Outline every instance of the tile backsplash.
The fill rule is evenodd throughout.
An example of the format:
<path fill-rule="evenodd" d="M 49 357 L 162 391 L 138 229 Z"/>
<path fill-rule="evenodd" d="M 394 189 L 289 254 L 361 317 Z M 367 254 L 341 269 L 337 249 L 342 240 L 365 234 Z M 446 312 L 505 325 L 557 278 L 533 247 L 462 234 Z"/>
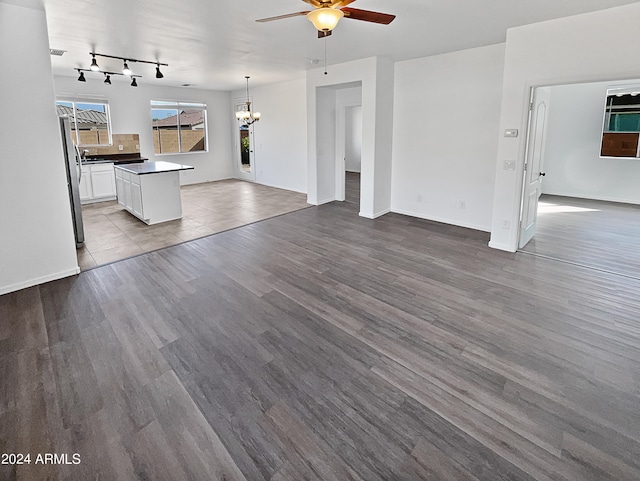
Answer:
<path fill-rule="evenodd" d="M 140 145 L 139 134 L 112 134 L 112 145 L 87 147 L 88 155 L 110 155 L 117 154 L 140 153 L 139 143 Z M 119 146 L 122 146 L 122 150 L 119 150 Z"/>

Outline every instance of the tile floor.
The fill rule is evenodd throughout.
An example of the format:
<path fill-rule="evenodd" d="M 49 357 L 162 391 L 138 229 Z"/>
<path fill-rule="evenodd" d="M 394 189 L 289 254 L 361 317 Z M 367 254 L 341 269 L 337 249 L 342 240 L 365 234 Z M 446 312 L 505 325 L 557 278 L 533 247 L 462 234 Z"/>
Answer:
<path fill-rule="evenodd" d="M 238 180 L 225 180 L 221 181 L 185 186 L 181 187 L 183 214 L 182 219 L 149 226 L 128 213 L 115 201 L 103 202 L 83 205 L 83 215 L 85 234 L 85 247 L 77 250 L 79 266 L 83 270 L 216 233 L 307 207 L 306 194 L 298 193 Z"/>

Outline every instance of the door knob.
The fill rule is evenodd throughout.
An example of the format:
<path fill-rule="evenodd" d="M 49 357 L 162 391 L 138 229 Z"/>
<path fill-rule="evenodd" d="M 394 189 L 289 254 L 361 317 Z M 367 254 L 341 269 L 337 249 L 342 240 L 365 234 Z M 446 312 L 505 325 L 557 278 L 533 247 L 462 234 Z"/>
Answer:
<path fill-rule="evenodd" d="M 539 176 L 543 177 L 547 175 L 546 174 L 545 172 L 539 172 Z"/>

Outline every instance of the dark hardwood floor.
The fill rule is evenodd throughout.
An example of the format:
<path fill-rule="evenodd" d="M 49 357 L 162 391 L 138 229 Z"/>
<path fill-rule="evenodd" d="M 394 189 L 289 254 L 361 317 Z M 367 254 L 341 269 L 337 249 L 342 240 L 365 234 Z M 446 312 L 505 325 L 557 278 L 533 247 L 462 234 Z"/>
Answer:
<path fill-rule="evenodd" d="M 509 254 L 487 248 L 488 234 L 389 213 L 373 221 L 358 217 L 356 205 L 345 202 L 310 208 L 84 272 L 78 276 L 0 296 L 0 453 L 79 453 L 79 465 L 0 465 L 1 480 L 301 480 L 609 481 L 640 480 L 640 281 L 527 254 Z"/>
<path fill-rule="evenodd" d="M 360 203 L 360 178 L 361 174 L 358 172 L 345 172 L 345 201 L 359 205 Z"/>
<path fill-rule="evenodd" d="M 557 259 L 640 279 L 640 206 L 636 205 L 549 195 L 543 195 L 540 199 L 535 237 L 521 251 L 550 257 Z"/>

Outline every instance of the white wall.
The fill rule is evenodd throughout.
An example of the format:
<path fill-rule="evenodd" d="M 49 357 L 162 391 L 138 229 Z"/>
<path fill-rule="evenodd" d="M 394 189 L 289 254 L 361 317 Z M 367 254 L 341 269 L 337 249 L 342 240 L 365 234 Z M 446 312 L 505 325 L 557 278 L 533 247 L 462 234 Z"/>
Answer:
<path fill-rule="evenodd" d="M 637 78 L 640 53 L 640 43 L 632 40 L 640 37 L 640 2 L 624 6 L 530 25 L 508 30 L 500 123 L 490 246 L 507 251 L 515 251 L 517 247 L 519 210 L 521 200 L 525 145 L 524 131 L 526 127 L 529 94 L 531 86 L 566 84 L 582 82 Z M 516 138 L 505 138 L 502 134 L 504 129 L 518 128 L 522 134 Z M 505 160 L 516 160 L 516 171 L 503 170 L 502 166 Z M 505 223 L 509 223 L 510 228 L 504 229 Z"/>
<path fill-rule="evenodd" d="M 362 132 L 362 106 L 354 106 L 352 107 L 347 107 L 345 114 L 345 166 L 347 172 L 361 172 L 361 154 Z"/>
<path fill-rule="evenodd" d="M 54 88 L 49 53 L 47 25 L 42 2 L 24 2 L 35 8 L 13 5 L 0 0 L 0 64 L 4 73 L 0 77 L 0 91 L 2 95 L 2 107 L 0 111 L 0 294 L 78 273 L 73 229 L 60 131 L 54 101 Z"/>
<path fill-rule="evenodd" d="M 490 231 L 497 148 L 496 134 L 499 125 L 505 45 L 501 44 L 396 63 L 391 209 L 395 212 L 486 231 Z"/>
<path fill-rule="evenodd" d="M 600 158 L 600 153 L 603 117 L 607 89 L 613 86 L 612 82 L 575 84 L 551 87 L 551 108 L 548 114 L 544 170 L 546 174 L 542 184 L 542 193 L 619 202 L 640 204 L 640 160 L 620 158 Z M 640 85 L 640 79 L 634 84 Z"/>
<path fill-rule="evenodd" d="M 233 112 L 230 93 L 226 92 L 188 88 L 150 86 L 144 83 L 144 77 L 138 80 L 138 88 L 130 87 L 129 81 L 112 75 L 112 85 L 105 85 L 103 75 L 85 72 L 86 82 L 78 82 L 76 77 L 54 76 L 56 96 L 81 96 L 107 99 L 110 107 L 113 133 L 124 134 L 140 134 L 141 154 L 153 161 L 161 160 L 195 166 L 194 170 L 181 172 L 181 184 L 190 184 L 232 178 L 234 174 L 233 166 L 232 137 L 236 121 Z M 150 105 L 150 100 L 166 100 L 204 102 L 207 106 L 208 142 L 209 152 L 197 153 L 154 155 Z"/>
<path fill-rule="evenodd" d="M 331 66 L 326 76 L 321 68 L 307 71 L 308 187 L 308 198 L 310 203 L 317 204 L 337 199 L 339 195 L 336 164 L 340 163 L 340 169 L 344 171 L 343 160 L 336 155 L 335 143 L 336 133 L 336 98 L 330 91 L 344 87 L 352 87 L 360 83 L 362 91 L 362 162 L 360 216 L 374 218 L 384 214 L 390 210 L 390 185 L 392 132 L 393 118 L 393 87 L 394 79 L 393 64 L 388 58 L 375 57 Z M 325 154 L 332 147 L 331 155 Z"/>
<path fill-rule="evenodd" d="M 254 124 L 255 181 L 262 184 L 303 193 L 307 193 L 307 136 L 306 79 L 302 77 L 291 81 L 251 88 L 252 108 L 262 114 L 261 120 Z M 239 162 L 239 135 L 234 135 L 233 149 L 235 162 Z M 246 99 L 246 90 L 232 93 L 234 99 Z"/>

